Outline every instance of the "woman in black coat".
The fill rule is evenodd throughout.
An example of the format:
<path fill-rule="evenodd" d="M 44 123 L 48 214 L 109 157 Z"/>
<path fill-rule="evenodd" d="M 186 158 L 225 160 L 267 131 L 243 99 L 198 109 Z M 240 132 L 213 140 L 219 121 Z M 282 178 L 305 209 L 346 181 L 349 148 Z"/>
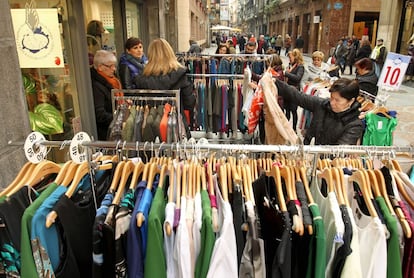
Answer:
<path fill-rule="evenodd" d="M 355 61 L 357 61 L 363 58 L 369 58 L 372 51 L 372 49 L 369 40 L 362 40 L 361 45 L 362 46 L 358 49 L 356 54 Z"/>
<path fill-rule="evenodd" d="M 134 82 L 137 89 L 168 90 L 180 90 L 181 112 L 183 115 L 182 119 L 186 129 L 187 139 L 191 136 L 186 118 L 184 115 L 183 110 L 188 110 L 192 114 L 196 100 L 193 91 L 193 83 L 189 81 L 186 75 L 187 69 L 179 63 L 171 46 L 165 39 L 159 38 L 151 42 L 148 48 L 148 62 L 143 71 L 143 74 L 135 77 Z"/>
<path fill-rule="evenodd" d="M 297 89 L 280 80 L 276 80 L 279 95 L 291 102 L 296 104 L 314 113 L 309 129 L 305 133 L 304 144 L 309 144 L 313 137 L 316 145 L 355 145 L 361 137 L 364 129 L 362 121 L 359 117 L 360 111 L 359 112 L 360 104 L 356 99 L 359 94 L 359 88 L 358 81 L 344 78 L 340 78 L 332 84 L 330 90 L 331 94 L 330 99 L 325 99 L 300 93 Z"/>
<path fill-rule="evenodd" d="M 356 79 L 358 80 L 360 89 L 365 91 L 372 95 L 376 96 L 378 92 L 378 86 L 377 88 L 378 78 L 373 67 L 374 66 L 372 60 L 368 58 L 364 58 L 360 60 L 359 60 L 355 63 L 356 71 Z"/>

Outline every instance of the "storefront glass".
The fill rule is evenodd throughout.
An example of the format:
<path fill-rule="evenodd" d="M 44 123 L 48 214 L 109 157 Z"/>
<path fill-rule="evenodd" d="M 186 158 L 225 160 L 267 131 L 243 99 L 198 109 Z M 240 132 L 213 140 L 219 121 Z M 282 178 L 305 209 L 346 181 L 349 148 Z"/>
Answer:
<path fill-rule="evenodd" d="M 81 130 L 78 96 L 72 65 L 71 40 L 69 32 L 67 9 L 65 0 L 55 1 L 9 0 L 11 10 L 17 48 L 27 102 L 28 111 L 32 130 L 41 132 L 49 140 L 62 140 L 71 139 L 75 133 Z M 64 152 L 54 151 L 51 154 L 56 161 L 67 159 Z"/>

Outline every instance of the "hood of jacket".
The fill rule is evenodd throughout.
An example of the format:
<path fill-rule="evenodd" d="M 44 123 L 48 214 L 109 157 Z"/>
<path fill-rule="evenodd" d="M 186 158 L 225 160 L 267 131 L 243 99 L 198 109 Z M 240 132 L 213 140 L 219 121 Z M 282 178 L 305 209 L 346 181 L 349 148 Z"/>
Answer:
<path fill-rule="evenodd" d="M 163 75 L 153 76 L 155 75 L 149 76 L 139 75 L 134 78 L 134 83 L 136 84 L 137 88 L 144 89 L 163 90 L 178 89 L 180 84 L 179 84 L 182 79 L 186 74 L 187 68 L 178 68 L 178 69 L 167 74 Z"/>

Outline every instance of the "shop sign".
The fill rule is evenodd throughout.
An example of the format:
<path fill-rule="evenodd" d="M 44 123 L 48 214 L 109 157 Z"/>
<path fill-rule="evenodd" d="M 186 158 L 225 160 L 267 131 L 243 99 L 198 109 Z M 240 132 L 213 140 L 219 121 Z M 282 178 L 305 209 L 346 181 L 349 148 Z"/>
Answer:
<path fill-rule="evenodd" d="M 64 63 L 57 9 L 37 9 L 29 6 L 24 9 L 11 9 L 12 20 L 13 24 L 16 43 L 20 66 L 22 68 L 57 68 L 64 67 Z"/>
<path fill-rule="evenodd" d="M 409 63 L 411 58 L 410 56 L 398 54 L 397 53 L 389 52 L 381 72 L 380 77 L 377 84 L 379 88 L 395 90 L 398 90 L 403 81 Z"/>

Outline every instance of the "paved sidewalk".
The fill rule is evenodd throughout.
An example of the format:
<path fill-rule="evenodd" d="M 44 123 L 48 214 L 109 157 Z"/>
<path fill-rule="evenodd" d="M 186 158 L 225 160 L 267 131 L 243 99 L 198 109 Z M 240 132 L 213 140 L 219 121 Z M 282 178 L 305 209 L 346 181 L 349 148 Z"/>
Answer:
<path fill-rule="evenodd" d="M 394 145 L 403 147 L 406 146 L 414 146 L 414 82 L 409 82 L 406 84 L 401 85 L 399 91 L 387 92 L 383 91 L 378 94 L 380 96 L 386 96 L 386 106 L 389 110 L 393 110 L 397 111 L 398 124 L 394 133 Z M 212 47 L 204 49 L 202 53 L 210 54 L 214 54 L 217 48 L 214 44 Z M 281 56 L 284 66 L 288 66 L 288 59 L 282 50 Z M 305 63 L 311 63 L 311 58 L 309 54 L 304 54 Z M 355 78 L 355 75 L 350 75 L 344 74 L 343 77 L 350 78 Z"/>

